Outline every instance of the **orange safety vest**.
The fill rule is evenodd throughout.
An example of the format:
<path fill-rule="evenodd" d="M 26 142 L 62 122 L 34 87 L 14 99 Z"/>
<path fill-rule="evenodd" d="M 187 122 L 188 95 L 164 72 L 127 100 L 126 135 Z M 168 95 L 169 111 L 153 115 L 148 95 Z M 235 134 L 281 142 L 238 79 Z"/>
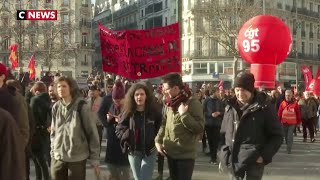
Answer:
<path fill-rule="evenodd" d="M 291 104 L 287 106 L 286 106 L 283 111 L 282 114 L 282 123 L 287 124 L 297 124 L 297 120 L 296 113 L 294 106 L 293 105 L 295 104 Z"/>

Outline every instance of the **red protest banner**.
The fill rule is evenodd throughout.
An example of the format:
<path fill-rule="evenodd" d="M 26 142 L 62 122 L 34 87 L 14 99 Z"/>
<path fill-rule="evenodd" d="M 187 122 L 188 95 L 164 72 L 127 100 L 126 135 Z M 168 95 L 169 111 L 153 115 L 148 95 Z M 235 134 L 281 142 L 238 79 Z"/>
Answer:
<path fill-rule="evenodd" d="M 161 76 L 171 72 L 181 72 L 179 25 L 176 23 L 171 25 L 163 27 L 145 30 L 136 30 L 114 31 L 108 29 L 99 24 L 100 39 L 103 68 L 104 71 L 114 73 L 130 79 L 143 79 Z"/>
<path fill-rule="evenodd" d="M 310 85 L 312 78 L 312 74 L 311 70 L 309 66 L 301 65 L 301 70 L 304 76 L 305 84 L 306 89 L 304 90 L 309 91 L 310 91 L 309 85 Z"/>

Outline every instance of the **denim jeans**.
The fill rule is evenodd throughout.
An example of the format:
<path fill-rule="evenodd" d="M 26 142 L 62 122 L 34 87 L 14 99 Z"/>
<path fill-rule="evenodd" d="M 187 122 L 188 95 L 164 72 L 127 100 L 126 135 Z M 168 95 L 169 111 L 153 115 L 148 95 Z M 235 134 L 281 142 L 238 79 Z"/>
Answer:
<path fill-rule="evenodd" d="M 128 157 L 131 169 L 132 169 L 133 176 L 135 180 L 151 180 L 152 178 L 153 173 L 156 160 L 156 152 L 154 152 L 150 155 L 149 156 L 145 156 L 141 153 L 143 152 L 136 151 L 135 152 L 129 153 Z"/>
<path fill-rule="evenodd" d="M 295 126 L 296 125 L 293 125 L 283 124 L 284 135 L 287 146 L 287 152 L 290 153 L 291 153 L 292 146 L 293 142 L 293 133 Z"/>

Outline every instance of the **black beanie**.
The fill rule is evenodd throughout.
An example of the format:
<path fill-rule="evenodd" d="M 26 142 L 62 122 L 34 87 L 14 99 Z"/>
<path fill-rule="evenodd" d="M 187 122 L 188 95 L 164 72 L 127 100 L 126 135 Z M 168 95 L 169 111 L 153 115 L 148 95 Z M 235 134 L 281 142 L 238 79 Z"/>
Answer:
<path fill-rule="evenodd" d="M 242 72 L 238 74 L 235 80 L 234 87 L 240 87 L 245 89 L 252 93 L 253 93 L 255 89 L 254 86 L 255 78 L 254 80 L 254 75 L 251 73 L 246 72 Z"/>

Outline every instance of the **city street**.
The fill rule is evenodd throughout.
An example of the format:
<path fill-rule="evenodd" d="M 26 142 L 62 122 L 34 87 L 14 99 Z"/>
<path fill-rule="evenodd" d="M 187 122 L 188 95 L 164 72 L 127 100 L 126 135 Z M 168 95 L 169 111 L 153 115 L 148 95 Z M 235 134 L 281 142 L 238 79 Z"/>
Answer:
<path fill-rule="evenodd" d="M 295 138 L 293 147 L 292 154 L 287 154 L 285 145 L 282 146 L 280 150 L 274 158 L 273 163 L 267 166 L 265 170 L 263 180 L 318 180 L 320 176 L 320 142 L 312 143 L 303 143 L 301 138 L 302 134 L 298 134 L 299 137 Z M 200 152 L 200 147 L 199 149 L 199 155 L 196 161 L 193 177 L 194 180 L 228 180 L 228 175 L 225 173 L 221 175 L 218 171 L 218 166 L 216 166 L 209 164 L 209 158 Z M 96 180 L 94 176 L 93 171 L 88 163 L 87 168 L 87 180 Z M 32 177 L 31 175 L 31 180 L 35 180 L 34 166 L 32 166 L 31 169 Z M 164 179 L 168 176 L 168 170 L 165 164 Z M 105 174 L 106 167 L 101 160 L 102 165 L 102 169 Z M 101 154 L 103 160 L 104 159 L 105 153 L 104 150 Z M 157 168 L 154 172 L 154 177 L 158 176 L 157 175 Z M 199 148 L 201 145 L 199 142 Z M 105 150 L 105 143 L 104 148 Z"/>

